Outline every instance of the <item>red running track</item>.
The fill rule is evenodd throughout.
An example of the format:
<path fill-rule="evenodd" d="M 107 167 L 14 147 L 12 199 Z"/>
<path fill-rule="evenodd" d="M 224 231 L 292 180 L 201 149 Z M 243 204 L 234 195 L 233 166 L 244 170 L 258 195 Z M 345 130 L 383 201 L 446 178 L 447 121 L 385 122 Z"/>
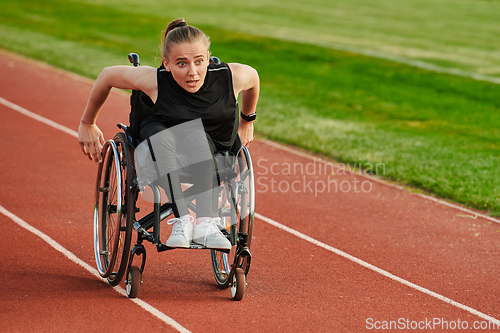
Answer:
<path fill-rule="evenodd" d="M 219 290 L 212 275 L 208 251 L 179 250 L 157 253 L 151 244 L 146 244 L 148 255 L 139 304 L 130 300 L 15 221 L 24 221 L 52 239 L 89 266 L 94 267 L 92 232 L 93 189 L 97 167 L 81 153 L 76 138 L 16 111 L 0 102 L 0 112 L 4 121 L 0 124 L 1 160 L 0 225 L 3 231 L 0 290 L 0 332 L 85 332 L 115 330 L 125 332 L 148 331 L 177 331 L 168 322 L 170 317 L 183 329 L 195 332 L 249 331 L 254 332 L 354 332 L 377 328 L 393 320 L 403 330 L 424 331 L 457 331 L 457 327 L 479 328 L 500 317 L 498 250 L 500 225 L 493 219 L 474 215 L 355 173 L 337 171 L 333 176 L 331 168 L 307 155 L 259 139 L 250 148 L 256 173 L 257 214 L 252 249 L 253 258 L 245 298 L 240 302 L 231 301 L 229 290 Z M 75 131 L 92 86 L 90 81 L 2 51 L 3 61 L 0 65 L 0 97 Z M 127 122 L 129 109 L 127 95 L 113 92 L 99 117 L 98 124 L 108 139 L 117 131 L 116 122 Z M 276 221 L 300 234 L 294 234 L 265 221 Z"/>

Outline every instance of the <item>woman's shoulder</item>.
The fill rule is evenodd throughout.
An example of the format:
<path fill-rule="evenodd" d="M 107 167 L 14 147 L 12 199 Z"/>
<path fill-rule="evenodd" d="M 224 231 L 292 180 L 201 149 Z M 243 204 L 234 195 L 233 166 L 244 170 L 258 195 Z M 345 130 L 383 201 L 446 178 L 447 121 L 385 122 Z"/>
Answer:
<path fill-rule="evenodd" d="M 249 78 L 253 76 L 258 75 L 257 71 L 252 67 L 248 65 L 239 63 L 228 63 L 227 65 L 230 69 L 233 75 L 233 81 L 235 78 L 237 79 L 241 78 L 245 81 Z"/>
<path fill-rule="evenodd" d="M 252 67 L 248 65 L 239 63 L 227 63 L 231 71 L 232 75 L 234 89 L 237 93 L 243 90 L 249 89 L 249 85 L 253 86 L 259 79 L 257 71 Z"/>

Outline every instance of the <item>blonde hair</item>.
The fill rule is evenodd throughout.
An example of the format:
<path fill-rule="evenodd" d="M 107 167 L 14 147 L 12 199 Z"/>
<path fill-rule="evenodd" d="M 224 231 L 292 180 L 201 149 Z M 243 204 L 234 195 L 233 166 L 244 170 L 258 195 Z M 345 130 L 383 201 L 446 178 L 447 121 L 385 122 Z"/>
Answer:
<path fill-rule="evenodd" d="M 206 42 L 208 51 L 210 44 L 210 40 L 208 36 L 199 29 L 193 26 L 188 25 L 186 21 L 183 18 L 179 18 L 170 22 L 165 30 L 164 37 L 162 55 L 167 60 L 170 53 L 171 45 L 173 44 L 190 43 L 194 42 L 198 40 L 202 40 Z"/>

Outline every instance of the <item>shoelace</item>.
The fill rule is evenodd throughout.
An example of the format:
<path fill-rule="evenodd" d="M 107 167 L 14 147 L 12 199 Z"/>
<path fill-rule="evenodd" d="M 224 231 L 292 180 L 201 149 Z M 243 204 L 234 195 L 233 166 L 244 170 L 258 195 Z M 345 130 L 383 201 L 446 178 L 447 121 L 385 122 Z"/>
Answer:
<path fill-rule="evenodd" d="M 174 224 L 172 234 L 176 235 L 179 234 L 183 235 L 184 233 L 185 226 L 187 223 L 191 223 L 194 221 L 194 217 L 190 216 L 186 217 L 180 218 L 174 218 L 167 220 L 167 224 L 170 225 Z"/>
<path fill-rule="evenodd" d="M 219 234 L 224 237 L 218 226 L 218 225 L 223 226 L 224 226 L 222 222 L 221 218 L 210 218 L 212 219 L 207 219 L 202 222 L 202 224 L 207 224 L 207 228 L 204 237 L 204 244 L 206 244 L 206 239 L 208 235 L 215 235 Z"/>
<path fill-rule="evenodd" d="M 212 223 L 215 224 L 216 227 L 217 225 L 223 227 L 224 227 L 224 223 L 223 223 L 221 218 L 212 218 Z"/>

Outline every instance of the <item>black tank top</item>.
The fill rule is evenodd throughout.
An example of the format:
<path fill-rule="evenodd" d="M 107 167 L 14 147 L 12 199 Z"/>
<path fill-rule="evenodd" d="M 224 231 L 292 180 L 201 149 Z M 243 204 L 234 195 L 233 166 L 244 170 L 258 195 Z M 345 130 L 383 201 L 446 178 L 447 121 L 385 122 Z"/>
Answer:
<path fill-rule="evenodd" d="M 163 65 L 157 69 L 158 95 L 153 111 L 154 116 L 168 127 L 174 126 L 187 121 L 201 118 L 205 131 L 213 141 L 218 149 L 230 149 L 237 135 L 239 116 L 238 104 L 234 94 L 231 71 L 226 63 L 217 64 L 210 64 L 202 87 L 195 93 L 189 93 L 177 84 L 170 72 L 166 71 Z"/>

